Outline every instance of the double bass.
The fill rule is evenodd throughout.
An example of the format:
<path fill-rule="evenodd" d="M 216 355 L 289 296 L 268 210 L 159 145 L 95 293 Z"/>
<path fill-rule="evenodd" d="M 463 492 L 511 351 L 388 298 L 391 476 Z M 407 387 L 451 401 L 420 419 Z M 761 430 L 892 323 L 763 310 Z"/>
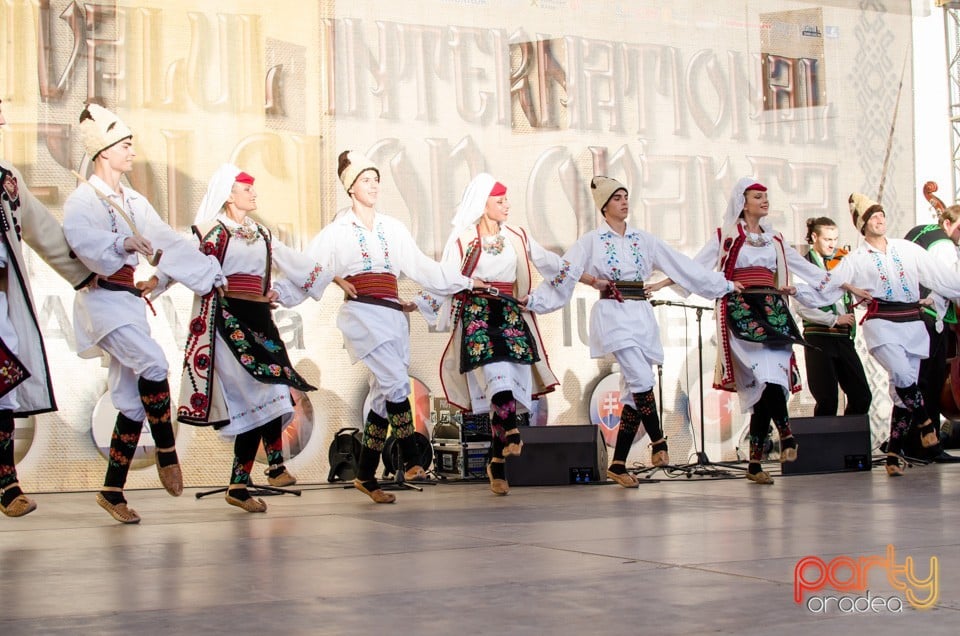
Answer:
<path fill-rule="evenodd" d="M 951 420 L 960 420 L 960 345 L 960 324 L 948 325 L 953 337 L 952 341 L 949 345 L 948 372 L 941 391 L 940 400 L 940 410 L 943 415 Z M 934 194 L 938 189 L 937 182 L 927 181 L 923 186 L 922 191 L 925 198 L 937 214 L 939 220 L 947 207 L 943 201 Z M 954 308 L 960 311 L 960 306 Z"/>

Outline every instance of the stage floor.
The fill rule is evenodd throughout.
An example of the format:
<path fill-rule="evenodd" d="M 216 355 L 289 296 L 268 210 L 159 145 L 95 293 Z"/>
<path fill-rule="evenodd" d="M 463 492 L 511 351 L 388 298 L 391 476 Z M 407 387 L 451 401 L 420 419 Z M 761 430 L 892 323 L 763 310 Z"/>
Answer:
<path fill-rule="evenodd" d="M 176 500 L 159 491 L 130 491 L 128 498 L 144 519 L 140 526 L 120 526 L 95 504 L 93 493 L 37 495 L 39 510 L 20 520 L 0 516 L 0 634 L 155 634 L 188 633 L 473 635 L 477 634 L 854 634 L 956 634 L 960 617 L 960 465 L 909 468 L 905 477 L 891 480 L 883 472 L 783 477 L 773 486 L 757 486 L 742 479 L 715 481 L 680 479 L 643 484 L 636 491 L 605 485 L 513 489 L 508 497 L 496 497 L 482 484 L 442 484 L 417 492 L 399 492 L 395 505 L 375 505 L 359 492 L 324 485 L 306 486 L 302 497 L 271 497 L 267 514 L 249 514 L 225 504 L 221 495 L 197 500 L 192 489 Z M 917 576 L 929 576 L 931 556 L 939 559 L 939 600 L 935 609 L 846 613 L 833 604 L 825 615 L 793 601 L 794 568 L 800 558 L 885 555 L 888 544 L 895 547 L 897 565 L 913 556 Z M 876 570 L 869 576 L 870 598 L 903 596 Z M 864 594 L 826 589 L 814 595 L 855 598 Z"/>

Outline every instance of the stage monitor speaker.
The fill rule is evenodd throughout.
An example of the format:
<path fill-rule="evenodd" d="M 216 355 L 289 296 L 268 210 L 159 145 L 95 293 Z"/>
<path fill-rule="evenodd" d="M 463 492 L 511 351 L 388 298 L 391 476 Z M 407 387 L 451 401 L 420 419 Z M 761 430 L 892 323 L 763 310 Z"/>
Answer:
<path fill-rule="evenodd" d="M 872 470 L 872 447 L 869 421 L 866 415 L 855 416 L 822 416 L 790 419 L 790 425 L 799 446 L 797 461 L 782 464 L 782 475 L 790 475 Z"/>
<path fill-rule="evenodd" d="M 521 455 L 508 457 L 506 461 L 506 476 L 510 486 L 539 486 L 595 483 L 605 479 L 607 460 L 606 446 L 598 427 L 594 425 L 557 425 L 541 427 L 525 427 L 520 430 L 524 443 Z"/>

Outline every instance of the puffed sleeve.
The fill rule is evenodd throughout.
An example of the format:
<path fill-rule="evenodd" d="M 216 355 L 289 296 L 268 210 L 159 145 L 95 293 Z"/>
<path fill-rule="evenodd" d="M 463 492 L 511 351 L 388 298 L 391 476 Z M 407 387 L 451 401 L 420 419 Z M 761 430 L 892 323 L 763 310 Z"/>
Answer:
<path fill-rule="evenodd" d="M 807 307 L 794 300 L 794 306 L 796 311 L 802 319 L 812 323 L 829 327 L 834 327 L 839 317 L 836 313 L 826 312 L 818 308 Z"/>
<path fill-rule="evenodd" d="M 817 308 L 836 303 L 843 295 L 845 290 L 842 286 L 847 280 L 847 271 L 843 266 L 845 259 L 838 266 L 829 272 L 818 267 L 806 259 L 791 247 L 786 246 L 784 250 L 789 271 L 793 277 L 807 284 L 795 286 L 797 290 L 795 298 L 797 302 L 808 307 Z"/>
<path fill-rule="evenodd" d="M 117 272 L 126 262 L 128 254 L 123 248 L 123 241 L 132 234 L 115 233 L 102 221 L 109 216 L 94 191 L 92 186 L 82 185 L 67 198 L 64 205 L 63 233 L 67 242 L 78 258 L 90 271 L 103 276 L 109 276 Z"/>
<path fill-rule="evenodd" d="M 653 260 L 655 268 L 660 270 L 677 284 L 686 290 L 707 298 L 717 298 L 733 291 L 733 284 L 724 277 L 723 273 L 715 271 L 712 267 L 705 267 L 689 257 L 670 247 L 659 238 L 651 236 L 653 247 Z"/>
<path fill-rule="evenodd" d="M 550 286 L 557 288 L 567 286 L 573 289 L 583 272 L 585 265 L 574 266 L 570 261 L 543 247 L 528 235 L 527 237 L 528 255 L 531 261 Z"/>
<path fill-rule="evenodd" d="M 442 264 L 426 256 L 418 247 L 406 227 L 399 222 L 391 223 L 391 235 L 397 241 L 398 249 L 398 265 L 401 272 L 422 286 L 426 292 L 435 296 L 450 296 L 462 290 L 472 288 L 472 279 L 463 275 L 456 266 L 450 268 L 449 264 Z"/>
<path fill-rule="evenodd" d="M 338 261 L 336 253 L 336 239 L 338 226 L 334 223 L 326 226 L 313 238 L 305 250 L 305 255 L 320 265 L 323 270 L 330 273 L 331 277 L 341 274 L 338 268 Z"/>
<path fill-rule="evenodd" d="M 326 287 L 333 280 L 333 274 L 326 270 L 314 259 L 309 256 L 287 246 L 282 242 L 273 237 L 272 242 L 272 252 L 275 269 L 281 273 L 283 277 L 277 277 L 273 284 L 274 289 L 280 294 L 280 303 L 287 307 L 297 305 L 308 296 L 316 300 L 320 299 Z"/>
<path fill-rule="evenodd" d="M 712 271 L 716 269 L 719 256 L 720 244 L 719 234 L 716 230 L 707 241 L 703 247 L 693 258 L 694 262 L 704 268 Z"/>
<path fill-rule="evenodd" d="M 428 324 L 441 331 L 447 331 L 451 328 L 452 295 L 443 295 L 422 290 L 414 297 L 413 301 Z M 460 271 L 462 260 L 462 247 L 458 241 L 445 250 L 440 265 L 446 270 L 455 270 Z"/>
<path fill-rule="evenodd" d="M 589 247 L 592 243 L 590 233 L 581 238 L 563 254 L 562 261 L 568 264 L 568 268 L 565 273 L 562 266 L 554 278 L 546 278 L 529 296 L 527 307 L 530 311 L 539 314 L 549 313 L 565 306 L 570 300 L 579 278 L 590 262 L 590 252 Z"/>
<path fill-rule="evenodd" d="M 953 267 L 945 267 L 927 251 L 912 243 L 905 243 L 915 255 L 918 267 L 919 282 L 943 297 L 955 300 L 960 299 L 960 273 Z"/>
<path fill-rule="evenodd" d="M 162 220 L 151 205 L 144 198 L 142 207 L 138 211 L 139 218 L 136 222 L 141 233 L 152 245 L 155 251 L 163 251 L 156 268 L 166 276 L 182 284 L 198 295 L 205 295 L 215 287 L 223 285 L 224 279 L 219 262 L 214 256 L 205 254 L 198 250 L 196 241 L 179 233 Z"/>
<path fill-rule="evenodd" d="M 715 230 L 714 232 L 701 249 L 692 259 L 693 262 L 705 270 L 716 273 L 717 264 L 720 250 L 720 240 L 719 231 Z M 678 282 L 667 274 L 675 283 L 669 288 L 685 299 L 690 296 L 691 291 L 682 285 L 676 284 Z"/>

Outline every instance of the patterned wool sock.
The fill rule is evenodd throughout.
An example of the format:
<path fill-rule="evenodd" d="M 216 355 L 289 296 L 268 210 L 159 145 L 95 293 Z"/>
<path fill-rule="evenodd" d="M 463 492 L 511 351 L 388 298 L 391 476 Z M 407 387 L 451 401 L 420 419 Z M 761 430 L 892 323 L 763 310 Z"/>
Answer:
<path fill-rule="evenodd" d="M 644 392 L 632 394 L 637 407 L 637 411 L 647 434 L 652 442 L 662 440 L 664 436 L 657 410 L 655 398 L 652 390 Z"/>
<path fill-rule="evenodd" d="M 282 474 L 285 470 L 283 453 L 282 430 L 281 418 L 278 417 L 270 421 L 260 427 L 260 431 L 267 463 L 269 467 L 267 474 L 269 478 L 275 478 Z"/>
<path fill-rule="evenodd" d="M 380 416 L 372 410 L 368 412 L 363 434 L 360 457 L 358 459 L 358 468 L 357 477 L 369 491 L 375 490 L 378 486 L 375 474 L 384 448 L 388 424 L 387 418 Z M 372 484 L 373 488 L 367 485 Z"/>
<path fill-rule="evenodd" d="M 519 431 L 510 433 L 517 428 L 516 402 L 511 391 L 502 391 L 492 396 L 491 401 L 490 415 L 492 428 L 498 426 L 504 431 L 506 445 L 515 444 L 520 444 L 521 440 Z"/>
<path fill-rule="evenodd" d="M 910 413 L 909 426 L 914 426 L 923 427 L 930 419 L 928 415 L 923 395 L 916 383 L 906 387 L 894 387 L 899 398 Z"/>
<path fill-rule="evenodd" d="M 122 413 L 118 413 L 110 445 L 108 464 L 104 482 L 104 488 L 116 488 L 121 490 L 102 490 L 101 494 L 108 502 L 114 505 L 127 502 L 122 492 L 124 487 L 129 469 L 138 445 L 142 429 L 142 422 L 136 421 L 126 417 Z"/>
<path fill-rule="evenodd" d="M 0 503 L 6 507 L 17 497 L 23 493 L 18 483 L 14 457 L 14 443 L 15 425 L 12 410 L 0 410 L 0 494 Z"/>
<path fill-rule="evenodd" d="M 749 465 L 748 470 L 752 475 L 762 471 L 761 464 L 764 448 L 769 432 L 771 416 L 767 396 L 768 385 L 761 396 L 760 400 L 755 404 L 750 418 L 749 429 Z"/>
<path fill-rule="evenodd" d="M 904 439 L 910 426 L 912 414 L 909 409 L 895 405 L 892 410 L 891 415 L 891 420 L 890 435 L 887 447 L 887 452 L 898 455 L 902 452 Z"/>
<path fill-rule="evenodd" d="M 417 449 L 414 435 L 415 429 L 409 398 L 399 402 L 386 401 L 387 419 L 399 446 L 401 462 L 405 471 L 419 464 Z"/>
<path fill-rule="evenodd" d="M 781 386 L 774 384 L 767 384 L 762 396 L 773 422 L 777 429 L 779 437 L 781 441 L 781 448 L 794 448 L 797 444 L 793 436 L 792 430 L 790 426 L 786 399 Z"/>
<path fill-rule="evenodd" d="M 236 435 L 234 446 L 234 460 L 229 484 L 236 487 L 229 488 L 230 496 L 241 501 L 251 498 L 247 486 L 250 482 L 250 476 L 261 439 L 261 432 L 259 428 Z"/>
<path fill-rule="evenodd" d="M 138 381 L 138 388 L 148 421 L 157 449 L 157 461 L 160 467 L 177 464 L 178 459 L 175 447 L 175 438 L 171 418 L 170 393 L 168 380 L 151 381 L 141 377 Z"/>
<path fill-rule="evenodd" d="M 615 444 L 613 458 L 607 470 L 616 474 L 623 474 L 627 472 L 625 464 L 619 462 L 625 462 L 635 438 L 641 422 L 641 417 L 637 410 L 628 405 L 624 405 L 621 414 L 620 424 Z"/>

